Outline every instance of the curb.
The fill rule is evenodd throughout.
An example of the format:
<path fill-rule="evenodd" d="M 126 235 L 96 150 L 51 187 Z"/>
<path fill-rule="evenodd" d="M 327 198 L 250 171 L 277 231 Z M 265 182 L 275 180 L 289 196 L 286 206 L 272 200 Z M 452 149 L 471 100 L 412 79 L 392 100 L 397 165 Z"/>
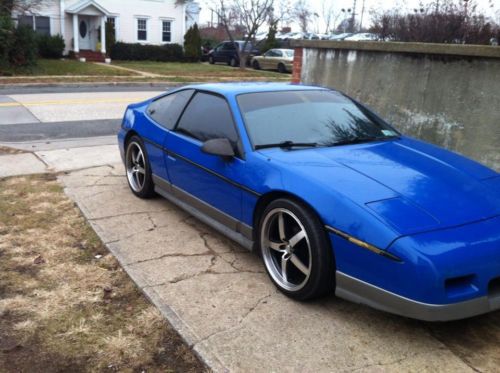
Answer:
<path fill-rule="evenodd" d="M 0 92 L 8 90 L 17 89 L 40 88 L 69 88 L 73 89 L 78 88 L 88 88 L 111 87 L 125 87 L 136 88 L 140 87 L 149 88 L 170 88 L 190 84 L 197 84 L 197 82 L 176 83 L 174 82 L 93 82 L 57 83 L 12 83 L 2 84 L 0 87 Z"/>

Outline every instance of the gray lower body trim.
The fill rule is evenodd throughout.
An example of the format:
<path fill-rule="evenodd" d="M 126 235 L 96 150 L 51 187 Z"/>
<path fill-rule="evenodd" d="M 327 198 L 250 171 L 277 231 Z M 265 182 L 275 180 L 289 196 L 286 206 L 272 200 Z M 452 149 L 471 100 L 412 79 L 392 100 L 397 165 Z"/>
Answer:
<path fill-rule="evenodd" d="M 403 316 L 426 321 L 448 321 L 462 319 L 493 311 L 500 308 L 500 303 L 497 298 L 491 299 L 486 296 L 476 298 L 471 300 L 448 304 L 431 304 L 419 302 L 396 294 L 337 271 L 336 276 L 336 295 L 347 300 L 357 303 L 365 304 L 371 307 Z"/>
<path fill-rule="evenodd" d="M 254 245 L 253 238 L 253 228 L 245 224 L 179 188 L 173 185 L 167 181 L 155 175 L 152 175 L 155 186 L 155 191 L 163 197 L 175 204 L 197 218 L 247 249 L 252 250 Z"/>

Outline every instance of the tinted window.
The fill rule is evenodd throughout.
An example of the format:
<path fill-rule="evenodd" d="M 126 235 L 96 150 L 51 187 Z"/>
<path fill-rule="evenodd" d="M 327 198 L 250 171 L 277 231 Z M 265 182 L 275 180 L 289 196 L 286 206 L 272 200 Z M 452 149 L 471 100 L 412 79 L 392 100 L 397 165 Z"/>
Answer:
<path fill-rule="evenodd" d="M 201 141 L 217 138 L 228 138 L 235 147 L 238 139 L 238 138 L 229 107 L 226 101 L 222 97 L 204 93 L 197 93 L 186 109 L 176 130 L 193 137 Z"/>
<path fill-rule="evenodd" d="M 386 124 L 376 118 L 360 105 L 339 93 L 332 91 L 300 91 L 266 92 L 238 95 L 238 102 L 244 117 L 248 133 L 254 146 L 259 145 L 279 143 L 286 141 L 315 143 L 321 146 L 330 146 L 336 143 L 358 139 L 374 138 L 379 139 L 397 136 L 396 132 Z"/>
<path fill-rule="evenodd" d="M 167 129 L 173 129 L 181 113 L 194 91 L 192 90 L 185 90 L 162 97 L 156 100 L 149 105 L 147 112 L 154 120 Z"/>

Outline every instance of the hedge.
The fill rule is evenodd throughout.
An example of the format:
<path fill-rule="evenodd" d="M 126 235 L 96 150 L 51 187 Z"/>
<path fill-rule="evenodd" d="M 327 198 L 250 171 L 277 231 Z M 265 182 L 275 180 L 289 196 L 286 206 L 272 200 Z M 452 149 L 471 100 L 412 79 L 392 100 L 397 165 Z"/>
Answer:
<path fill-rule="evenodd" d="M 180 62 L 184 61 L 184 53 L 181 45 L 177 44 L 168 44 L 160 46 L 152 45 L 133 44 L 118 42 L 111 48 L 111 53 L 110 55 L 113 60 L 144 60 L 168 62 Z"/>
<path fill-rule="evenodd" d="M 65 43 L 63 37 L 60 35 L 53 36 L 45 35 L 40 35 L 37 37 L 38 49 L 39 55 L 44 58 L 55 59 L 62 58 L 65 47 Z"/>

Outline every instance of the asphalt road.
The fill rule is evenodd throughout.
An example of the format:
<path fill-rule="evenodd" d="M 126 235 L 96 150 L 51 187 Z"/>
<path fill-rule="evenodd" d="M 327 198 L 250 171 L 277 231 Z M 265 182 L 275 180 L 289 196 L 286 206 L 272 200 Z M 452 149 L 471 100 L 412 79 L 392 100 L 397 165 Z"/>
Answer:
<path fill-rule="evenodd" d="M 132 85 L 130 86 L 80 86 L 28 87 L 0 88 L 0 143 L 6 144 L 11 143 L 50 140 L 75 139 L 109 136 L 114 136 L 119 128 L 125 109 L 128 104 L 145 100 L 169 89 L 168 86 Z"/>

